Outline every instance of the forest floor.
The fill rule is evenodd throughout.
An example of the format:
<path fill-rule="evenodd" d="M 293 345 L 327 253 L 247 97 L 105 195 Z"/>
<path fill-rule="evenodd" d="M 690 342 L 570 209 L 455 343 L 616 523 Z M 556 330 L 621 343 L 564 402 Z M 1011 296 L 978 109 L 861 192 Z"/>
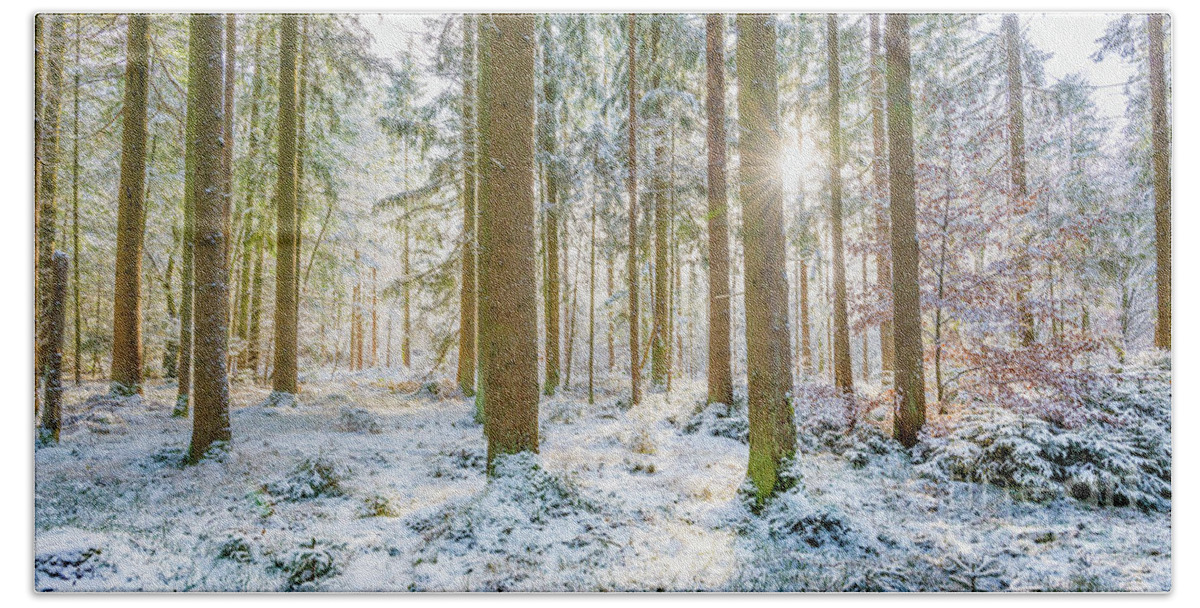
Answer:
<path fill-rule="evenodd" d="M 1171 512 L 1100 506 L 1063 496 L 1027 503 L 1003 488 L 923 476 L 906 451 L 870 428 L 843 442 L 823 440 L 804 426 L 793 472 L 800 482 L 763 513 L 753 514 L 739 494 L 748 455 L 742 418 L 699 408 L 704 384 L 687 382 L 669 394 L 651 392 L 639 407 L 626 410 L 618 400 L 616 378 L 590 407 L 579 391 L 542 399 L 540 456 L 503 460 L 491 485 L 484 478 L 486 446 L 470 400 L 441 387 L 424 387 L 374 372 L 323 374 L 307 380 L 299 407 L 266 407 L 264 389 L 239 383 L 233 393 L 232 448 L 194 466 L 180 465 L 190 434 L 189 420 L 171 417 L 174 388 L 161 382 L 148 387 L 143 398 L 109 401 L 100 383 L 68 388 L 61 444 L 35 449 L 35 589 L 69 591 L 207 591 L 741 590 L 997 590 L 1168 591 L 1171 583 Z M 811 414 L 798 399 L 798 420 Z"/>

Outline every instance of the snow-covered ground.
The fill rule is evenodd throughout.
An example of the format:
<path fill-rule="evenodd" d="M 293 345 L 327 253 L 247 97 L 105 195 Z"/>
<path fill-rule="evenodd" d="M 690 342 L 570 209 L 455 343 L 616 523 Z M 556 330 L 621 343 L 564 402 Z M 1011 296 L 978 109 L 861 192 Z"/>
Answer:
<path fill-rule="evenodd" d="M 709 409 L 697 415 L 703 383 L 678 385 L 672 394 L 650 393 L 641 406 L 628 410 L 619 403 L 616 379 L 591 407 L 581 392 L 542 399 L 540 455 L 502 460 L 492 484 L 483 476 L 486 447 L 471 402 L 446 390 L 419 390 L 384 376 L 365 373 L 307 382 L 300 407 L 261 407 L 266 391 L 241 385 L 236 389 L 231 450 L 195 466 L 180 465 L 191 427 L 187 420 L 170 417 L 173 387 L 152 385 L 144 398 L 116 403 L 89 396 L 103 392 L 100 384 L 68 389 L 61 445 L 36 449 L 35 588 L 39 590 L 381 591 L 554 590 L 1002 590 L 1165 591 L 1171 588 L 1170 511 L 1104 506 L 1059 494 L 1041 502 L 1022 502 L 1011 490 L 931 475 L 868 422 L 851 433 L 814 427 L 821 391 L 801 389 L 797 407 L 801 449 L 791 470 L 798 485 L 756 515 L 738 494 L 748 456 L 738 412 Z"/>

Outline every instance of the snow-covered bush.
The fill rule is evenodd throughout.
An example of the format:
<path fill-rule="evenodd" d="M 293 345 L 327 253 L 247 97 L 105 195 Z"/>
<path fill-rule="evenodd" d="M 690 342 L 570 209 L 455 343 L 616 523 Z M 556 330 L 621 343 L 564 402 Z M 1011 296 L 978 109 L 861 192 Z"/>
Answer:
<path fill-rule="evenodd" d="M 988 484 L 1008 489 L 1017 497 L 1035 501 L 1049 500 L 1061 493 L 1062 485 L 1055 482 L 1056 470 L 1048 451 L 1053 449 L 1055 439 L 1050 424 L 1035 417 L 997 408 L 986 408 L 964 415 L 957 428 L 948 437 L 928 438 L 913 449 L 913 457 L 918 473 L 931 478 Z"/>
<path fill-rule="evenodd" d="M 695 434 L 699 433 L 732 439 L 744 444 L 748 444 L 748 431 L 749 427 L 747 406 L 745 400 L 735 396 L 734 404 L 710 403 L 700 403 L 682 429 L 685 434 Z"/>
<path fill-rule="evenodd" d="M 247 540 L 239 536 L 231 536 L 218 546 L 217 553 L 218 558 L 232 561 L 240 563 L 249 563 L 252 558 L 252 553 L 251 548 Z"/>
<path fill-rule="evenodd" d="M 586 496 L 569 478 L 543 470 L 536 455 L 525 453 L 497 457 L 493 463 L 493 475 L 483 492 L 465 500 L 454 502 L 409 519 L 407 524 L 424 541 L 415 556 L 416 589 L 458 589 L 463 585 L 462 572 L 470 574 L 470 590 L 550 590 L 595 589 L 595 581 L 590 578 L 599 567 L 607 565 L 620 555 L 622 527 L 618 515 L 596 499 Z M 558 580 L 545 576 L 549 572 L 557 573 Z"/>
<path fill-rule="evenodd" d="M 345 432 L 364 432 L 372 434 L 378 434 L 382 433 L 382 425 L 376 416 L 366 409 L 350 406 L 343 406 L 341 409 L 338 424 L 338 429 Z"/>
<path fill-rule="evenodd" d="M 323 496 L 340 496 L 345 492 L 342 484 L 352 473 L 347 467 L 322 456 L 313 458 L 306 458 L 298 464 L 286 478 L 266 485 L 264 489 L 272 495 L 286 500 L 297 501 Z"/>
<path fill-rule="evenodd" d="M 82 546 L 59 551 L 35 555 L 34 564 L 36 574 L 66 581 L 72 581 L 87 578 L 94 578 L 102 576 L 102 571 L 112 567 L 101 559 L 103 552 L 100 547 Z"/>
<path fill-rule="evenodd" d="M 340 573 L 338 561 L 333 552 L 315 539 L 281 559 L 276 559 L 273 565 L 286 576 L 282 591 L 316 591 L 321 581 Z"/>
<path fill-rule="evenodd" d="M 1006 590 L 1010 585 L 1005 579 L 1005 573 L 998 560 L 989 556 L 966 553 L 946 556 L 938 565 L 949 581 L 958 587 L 944 590 L 951 591 L 980 592 Z"/>
<path fill-rule="evenodd" d="M 1102 376 L 1083 401 L 1082 423 L 1068 429 L 1033 415 L 994 407 L 984 407 L 964 415 L 947 437 L 927 438 L 913 450 L 919 473 L 929 477 L 990 484 L 1011 490 L 1019 498 L 1042 501 L 1064 494 L 1103 505 L 1124 506 L 1133 505 L 1144 511 L 1169 510 L 1171 493 L 1170 374 L 1158 362 Z"/>
<path fill-rule="evenodd" d="M 469 447 L 468 447 L 440 451 L 433 461 L 431 476 L 435 478 L 463 479 L 473 475 L 482 474 L 486 467 L 486 453 L 481 449 Z"/>

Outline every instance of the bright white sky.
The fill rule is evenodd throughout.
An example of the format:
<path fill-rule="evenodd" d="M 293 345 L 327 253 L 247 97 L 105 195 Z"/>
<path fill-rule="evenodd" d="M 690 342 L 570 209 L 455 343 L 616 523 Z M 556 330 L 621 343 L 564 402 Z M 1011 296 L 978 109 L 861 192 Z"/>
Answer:
<path fill-rule="evenodd" d="M 1111 13 L 1068 13 L 1026 14 L 1021 17 L 1029 40 L 1040 49 L 1054 53 L 1046 65 L 1047 74 L 1058 80 L 1071 72 L 1081 72 L 1092 85 L 1109 85 L 1125 83 L 1134 68 L 1116 56 L 1110 55 L 1101 63 L 1093 62 L 1089 56 L 1097 50 L 1096 39 L 1102 35 L 1108 22 L 1114 17 Z M 375 37 L 374 51 L 380 55 L 390 58 L 407 46 L 410 38 L 418 39 L 423 32 L 423 16 L 419 14 L 364 15 L 363 22 Z M 1122 86 L 1096 89 L 1094 97 L 1102 115 L 1117 120 L 1117 125 L 1123 124 L 1125 100 Z"/>

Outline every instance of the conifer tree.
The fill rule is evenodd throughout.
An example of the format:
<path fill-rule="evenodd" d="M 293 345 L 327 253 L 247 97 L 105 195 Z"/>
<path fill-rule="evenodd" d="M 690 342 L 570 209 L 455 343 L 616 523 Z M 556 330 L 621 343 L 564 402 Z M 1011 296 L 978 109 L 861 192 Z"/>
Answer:
<path fill-rule="evenodd" d="M 708 167 L 707 171 L 708 227 L 709 340 L 708 347 L 708 402 L 730 404 L 732 400 L 732 384 L 730 362 L 730 310 L 728 220 L 726 184 L 727 174 L 726 164 L 724 16 L 710 13 L 706 16 L 707 128 Z"/>
<path fill-rule="evenodd" d="M 277 173 L 275 199 L 277 216 L 276 232 L 275 353 L 272 383 L 273 399 L 281 402 L 292 401 L 298 390 L 297 380 L 298 352 L 297 332 L 298 310 L 296 280 L 298 218 L 296 209 L 297 185 L 297 160 L 298 46 L 299 38 L 297 15 L 283 15 L 280 31 L 279 104 L 277 130 Z"/>
<path fill-rule="evenodd" d="M 784 467 L 795 451 L 795 426 L 790 394 L 792 390 L 790 335 L 788 323 L 788 288 L 786 278 L 786 246 L 783 233 L 783 201 L 781 177 L 775 168 L 781 147 L 778 108 L 776 26 L 772 15 L 740 14 L 737 19 L 738 121 L 740 128 L 740 190 L 743 207 L 742 228 L 745 253 L 745 298 L 750 452 L 748 472 L 759 502 L 786 488 L 781 482 Z"/>
<path fill-rule="evenodd" d="M 111 390 L 114 394 L 127 395 L 142 393 L 142 300 L 141 287 L 144 231 L 144 201 L 146 177 L 147 105 L 149 85 L 149 18 L 145 15 L 129 15 L 128 21 L 122 137 L 116 244 Z"/>
<path fill-rule="evenodd" d="M 1155 347 L 1171 350 L 1171 177 L 1170 173 L 1171 135 L 1166 98 L 1164 47 L 1164 14 L 1156 13 L 1148 16 L 1150 97 L 1152 125 L 1152 163 L 1153 167 L 1156 267 L 1156 290 L 1157 310 L 1155 329 Z"/>
<path fill-rule="evenodd" d="M 887 63 L 887 112 L 892 265 L 893 316 L 895 361 L 896 409 L 894 417 L 894 437 L 907 447 L 914 446 L 925 420 L 925 401 L 919 279 L 919 251 L 916 235 L 916 217 L 912 101 L 910 86 L 911 67 L 908 16 L 903 14 L 888 14 L 885 21 L 885 43 Z"/>
<path fill-rule="evenodd" d="M 538 418 L 537 327 L 533 176 L 534 160 L 534 125 L 535 17 L 527 14 L 492 14 L 479 17 L 479 157 L 491 160 L 480 164 L 478 197 L 480 386 L 487 398 L 484 405 L 489 469 L 497 455 L 538 450 Z"/>
<path fill-rule="evenodd" d="M 223 126 L 222 69 L 222 21 L 220 15 L 199 14 L 190 16 L 188 85 L 189 147 L 193 154 L 190 200 L 195 209 L 194 250 L 195 285 L 194 290 L 195 316 L 193 429 L 188 455 L 189 462 L 197 462 L 216 443 L 230 441 L 229 388 L 226 374 L 227 328 L 229 318 L 226 245 L 227 237 L 227 194 L 222 187 Z"/>

